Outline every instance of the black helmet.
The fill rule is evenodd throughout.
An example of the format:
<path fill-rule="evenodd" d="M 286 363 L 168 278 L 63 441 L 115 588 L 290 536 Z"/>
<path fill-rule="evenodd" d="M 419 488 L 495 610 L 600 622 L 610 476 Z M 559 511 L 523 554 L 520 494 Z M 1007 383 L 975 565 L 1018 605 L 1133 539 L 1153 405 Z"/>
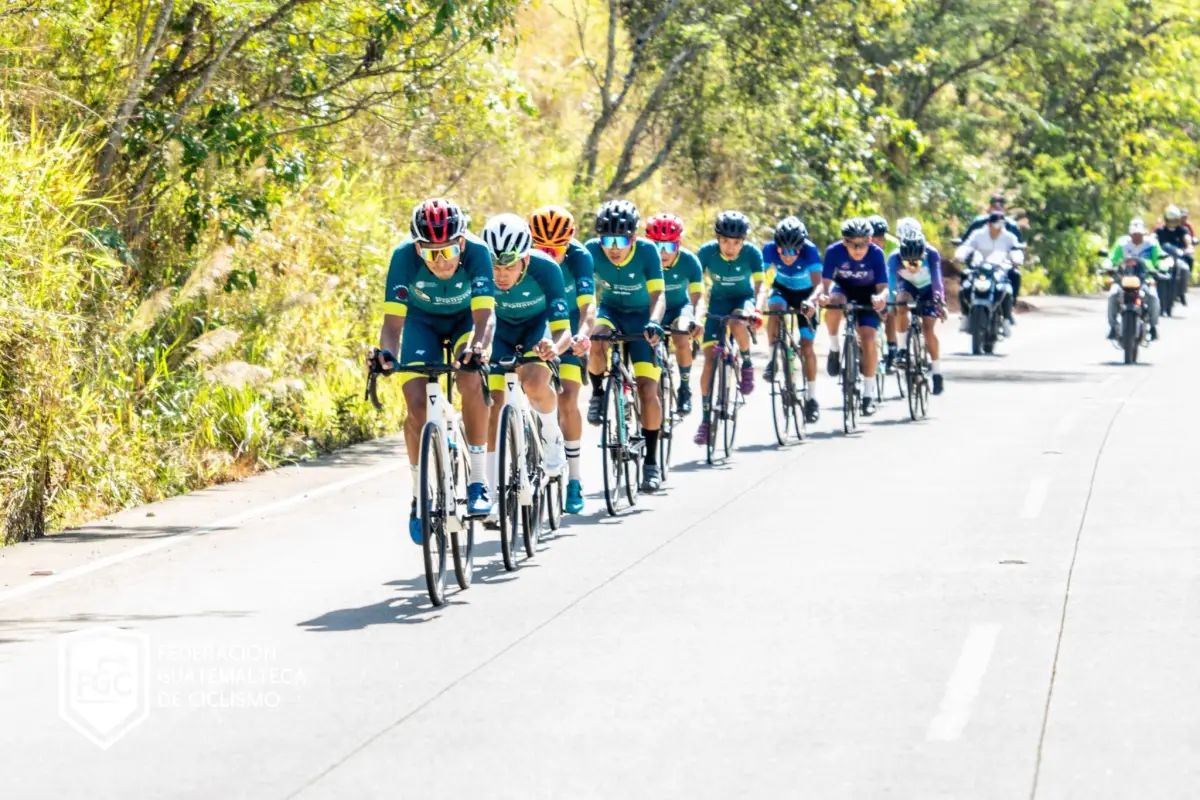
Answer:
<path fill-rule="evenodd" d="M 1006 199 L 1005 195 L 1001 192 L 997 192 L 991 196 L 990 200 L 993 205 L 1006 205 Z"/>
<path fill-rule="evenodd" d="M 877 214 L 869 217 L 867 221 L 871 227 L 873 237 L 880 237 L 886 235 L 890 230 L 888 222 L 883 216 Z"/>
<path fill-rule="evenodd" d="M 777 247 L 784 249 L 797 249 L 803 246 L 808 237 L 808 232 L 803 222 L 795 216 L 789 216 L 780 221 L 775 228 L 774 241 Z"/>
<path fill-rule="evenodd" d="M 871 236 L 872 228 L 868 220 L 860 217 L 852 217 L 843 222 L 841 228 L 841 233 L 842 237 L 847 239 L 860 238 L 867 238 Z"/>
<path fill-rule="evenodd" d="M 596 217 L 596 236 L 635 236 L 640 219 L 639 212 L 634 204 L 626 200 L 616 200 L 605 202 L 600 208 Z"/>
<path fill-rule="evenodd" d="M 910 230 L 906 231 L 906 235 L 901 239 L 899 247 L 899 253 L 901 260 L 910 261 L 923 258 L 926 252 L 926 241 L 923 235 L 919 231 Z"/>
<path fill-rule="evenodd" d="M 714 229 L 717 236 L 735 239 L 745 239 L 750 229 L 750 219 L 744 214 L 737 211 L 728 210 L 720 213 L 715 222 Z"/>

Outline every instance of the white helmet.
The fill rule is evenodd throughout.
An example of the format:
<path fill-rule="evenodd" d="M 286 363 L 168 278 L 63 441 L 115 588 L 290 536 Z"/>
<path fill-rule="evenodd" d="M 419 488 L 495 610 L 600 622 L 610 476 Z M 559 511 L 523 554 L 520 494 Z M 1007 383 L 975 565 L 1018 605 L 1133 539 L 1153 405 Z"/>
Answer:
<path fill-rule="evenodd" d="M 1169 221 L 1174 221 L 1181 220 L 1183 215 L 1179 208 L 1172 204 L 1164 211 L 1164 218 Z"/>
<path fill-rule="evenodd" d="M 923 235 L 923 229 L 921 223 L 916 219 L 912 217 L 904 217 L 897 221 L 896 235 L 901 237 L 905 230 L 912 230 Z"/>
<path fill-rule="evenodd" d="M 1147 229 L 1145 223 L 1141 218 L 1134 218 L 1130 223 L 1128 231 L 1129 235 L 1138 234 L 1147 234 Z"/>
<path fill-rule="evenodd" d="M 482 237 L 492 254 L 494 261 L 502 265 L 508 265 L 529 254 L 532 242 L 532 232 L 526 220 L 515 213 L 503 213 L 489 219 L 482 232 Z"/>

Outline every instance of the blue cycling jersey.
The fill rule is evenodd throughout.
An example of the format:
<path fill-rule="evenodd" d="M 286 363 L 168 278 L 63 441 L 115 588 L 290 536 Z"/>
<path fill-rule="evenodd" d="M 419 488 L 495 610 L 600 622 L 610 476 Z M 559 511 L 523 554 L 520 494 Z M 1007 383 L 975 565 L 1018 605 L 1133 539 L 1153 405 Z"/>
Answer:
<path fill-rule="evenodd" d="M 811 241 L 806 240 L 797 258 L 790 266 L 784 265 L 775 242 L 767 243 L 762 250 L 764 264 L 775 267 L 774 284 L 793 291 L 813 288 L 811 272 L 822 272 L 822 261 L 820 251 Z"/>

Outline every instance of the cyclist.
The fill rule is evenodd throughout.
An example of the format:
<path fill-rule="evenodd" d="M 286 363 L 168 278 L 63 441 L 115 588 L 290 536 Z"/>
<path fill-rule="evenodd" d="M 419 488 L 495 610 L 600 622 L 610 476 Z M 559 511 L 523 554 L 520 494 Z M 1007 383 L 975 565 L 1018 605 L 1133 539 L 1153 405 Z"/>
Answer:
<path fill-rule="evenodd" d="M 955 259 L 961 263 L 965 263 L 969 256 L 976 253 L 984 259 L 998 251 L 1008 255 L 1010 263 L 1008 276 L 1013 289 L 1004 300 L 1004 335 L 1009 338 L 1012 334 L 1013 310 L 1015 304 L 1016 290 L 1019 283 L 1019 265 L 1023 263 L 1024 255 L 1019 239 L 1006 229 L 1003 211 L 994 211 L 990 214 L 986 227 L 978 229 L 963 241 L 955 253 Z M 965 332 L 968 328 L 967 305 L 963 304 L 963 312 L 960 330 Z"/>
<path fill-rule="evenodd" d="M 413 498 L 409 526 L 411 539 L 422 544 L 421 525 L 417 515 L 419 437 L 427 418 L 424 381 L 417 375 L 403 372 L 403 365 L 443 364 L 443 341 L 451 341 L 456 358 L 463 364 L 487 358 L 495 327 L 495 292 L 491 257 L 486 245 L 468 232 L 466 217 L 457 205 L 439 197 L 422 202 L 414 208 L 410 223 L 411 241 L 402 242 L 392 254 L 385 289 L 384 317 L 378 348 L 369 355 L 384 374 L 400 371 L 407 410 L 404 435 L 410 462 Z M 467 510 L 471 516 L 486 516 L 492 509 L 492 500 L 486 481 L 487 408 L 484 401 L 479 373 L 461 371 L 457 376 L 467 440 L 470 475 Z"/>
<path fill-rule="evenodd" d="M 918 229 L 906 228 L 901 232 L 899 248 L 888 259 L 889 282 L 895 289 L 898 347 L 898 356 L 902 364 L 907 360 L 907 340 L 909 325 L 909 310 L 906 303 L 915 302 L 932 363 L 933 394 L 938 395 L 943 392 L 943 379 L 940 362 L 940 346 L 934 330 L 937 318 L 945 319 L 944 287 L 940 252 L 928 243 Z"/>
<path fill-rule="evenodd" d="M 822 291 L 818 298 L 819 305 L 852 303 L 872 306 L 874 310 L 859 312 L 858 317 L 858 335 L 862 350 L 861 374 L 864 379 L 862 414 L 869 417 L 875 410 L 875 373 L 878 363 L 875 334 L 880 323 L 879 313 L 887 306 L 887 271 L 884 251 L 870 241 L 871 225 L 867 220 L 857 217 L 845 220 L 841 227 L 842 241 L 830 245 L 825 254 L 822 277 Z M 829 375 L 836 377 L 841 371 L 838 331 L 843 315 L 842 309 L 826 309 L 826 320 L 830 341 L 827 369 Z"/>
<path fill-rule="evenodd" d="M 891 241 L 897 241 L 890 233 L 889 222 L 881 215 L 876 214 L 866 218 L 872 230 L 870 239 L 872 243 L 878 246 L 885 254 L 889 252 Z M 884 313 L 885 336 L 887 344 L 887 349 L 884 365 L 885 372 L 892 373 L 897 349 L 896 323 L 894 310 L 889 308 Z M 894 286 L 889 285 L 889 301 L 894 301 Z"/>
<path fill-rule="evenodd" d="M 816 379 L 818 371 L 814 346 L 816 314 L 815 309 L 808 301 L 821 281 L 822 262 L 819 250 L 809 238 L 807 228 L 799 218 L 790 215 L 776 225 L 773 241 L 764 245 L 762 252 L 764 265 L 775 267 L 775 272 L 768 300 L 768 309 L 773 311 L 792 310 L 802 311 L 804 318 L 799 326 L 801 356 L 804 373 L 809 385 L 809 395 L 806 402 L 805 415 L 808 422 L 815 422 L 819 416 L 819 404 L 815 396 Z M 781 316 L 769 316 L 767 323 L 769 341 L 773 342 L 783 321 Z M 764 370 L 764 380 L 773 383 L 775 363 L 773 359 Z"/>
<path fill-rule="evenodd" d="M 559 474 L 566 465 L 562 432 L 559 425 L 556 393 L 551 383 L 549 369 L 545 363 L 567 350 L 571 344 L 571 332 L 562 272 L 552 259 L 539 252 L 531 252 L 532 236 L 528 223 L 518 214 L 504 213 L 489 219 L 482 232 L 482 238 L 491 252 L 496 290 L 496 327 L 492 356 L 494 363 L 514 356 L 535 355 L 542 360 L 516 367 L 522 390 L 542 424 L 542 440 L 545 470 L 551 474 Z M 494 403 L 491 410 L 489 428 L 489 489 L 496 489 L 497 465 L 496 440 L 505 387 L 504 368 L 495 368 L 488 377 Z M 517 347 L 527 348 L 519 353 Z"/>
<path fill-rule="evenodd" d="M 682 219 L 672 214 L 663 213 L 654 216 L 646 224 L 646 235 L 658 250 L 664 274 L 666 312 L 663 318 L 672 330 L 688 330 L 689 334 L 672 334 L 671 338 L 680 375 L 677 403 L 681 416 L 689 414 L 692 408 L 690 378 L 692 364 L 691 331 L 700 332 L 696 322 L 696 309 L 703 294 L 703 278 L 701 265 L 695 254 L 680 245 L 684 228 Z"/>
<path fill-rule="evenodd" d="M 1147 236 L 1147 227 L 1142 219 L 1136 218 L 1130 222 L 1127 236 L 1121 238 L 1113 245 L 1110 259 L 1114 268 L 1119 269 L 1129 261 L 1138 261 L 1141 268 L 1137 275 L 1143 279 L 1149 313 L 1150 331 L 1151 339 L 1156 340 L 1158 336 L 1157 327 L 1160 311 L 1160 299 L 1157 293 L 1157 288 L 1148 284 L 1145 268 L 1147 264 L 1152 271 L 1159 271 L 1159 260 L 1162 254 L 1158 243 L 1154 238 Z M 1115 281 L 1109 292 L 1108 302 L 1109 340 L 1117 339 L 1116 323 L 1119 309 L 1121 288 Z"/>
<path fill-rule="evenodd" d="M 756 328 L 762 325 L 762 316 L 758 311 L 764 300 L 763 262 L 761 250 L 745 241 L 750 229 L 750 219 L 740 212 L 729 210 L 719 213 L 714 226 L 716 240 L 704 244 L 697 254 L 702 267 L 712 283 L 707 302 L 707 311 L 717 315 L 728 315 L 741 311 Z M 715 367 L 714 354 L 716 344 L 724 329 L 724 322 L 709 317 L 705 323 L 703 342 L 705 361 L 701 382 L 703 395 L 702 420 L 694 438 L 696 444 L 705 444 L 708 436 L 710 409 L 710 389 Z M 751 394 L 754 388 L 754 373 L 750 356 L 750 338 L 746 322 L 734 321 L 732 331 L 742 358 L 740 389 L 744 396 Z"/>
<path fill-rule="evenodd" d="M 1184 215 L 1178 207 L 1170 205 L 1163 214 L 1164 224 L 1155 230 L 1154 234 L 1161 249 L 1166 252 L 1182 257 L 1190 270 L 1193 265 L 1194 241 L 1184 221 Z"/>
<path fill-rule="evenodd" d="M 576 223 L 571 213 L 561 206 L 547 205 L 534 211 L 530 217 L 533 245 L 556 261 L 562 272 L 572 334 L 571 348 L 560 356 L 561 400 L 558 404 L 560 425 L 564 434 L 569 474 L 565 507 L 567 513 L 581 513 L 584 507 L 580 462 L 583 422 L 578 403 L 582 382 L 582 359 L 587 353 L 590 345 L 589 338 L 595 322 L 595 290 L 593 255 L 575 238 Z"/>
<path fill-rule="evenodd" d="M 923 227 L 919 220 L 912 217 L 904 217 L 897 221 L 896 237 L 902 239 L 906 230 L 913 230 L 923 235 Z"/>
<path fill-rule="evenodd" d="M 657 463 L 658 439 L 661 428 L 662 409 L 658 396 L 659 367 L 656 363 L 654 347 L 664 334 L 662 323 L 665 307 L 662 265 L 652 241 L 636 236 L 640 215 L 635 205 L 625 199 L 603 203 L 596 216 L 596 237 L 585 244 L 594 259 L 597 285 L 600 291 L 596 329 L 630 333 L 644 332 L 645 340 L 630 342 L 628 346 L 641 403 L 642 425 L 646 447 L 641 488 L 649 493 L 661 487 L 661 473 Z M 604 374 L 608 367 L 608 342 L 594 342 L 589 352 L 588 372 L 593 391 L 588 410 L 588 422 L 594 425 L 602 424 Z"/>

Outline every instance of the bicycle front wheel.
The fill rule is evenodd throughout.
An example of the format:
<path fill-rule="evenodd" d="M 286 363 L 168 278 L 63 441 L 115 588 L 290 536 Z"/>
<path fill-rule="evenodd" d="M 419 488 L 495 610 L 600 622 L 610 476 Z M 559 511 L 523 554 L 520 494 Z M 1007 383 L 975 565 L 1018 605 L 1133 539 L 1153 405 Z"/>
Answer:
<path fill-rule="evenodd" d="M 858 378 L 858 355 L 855 335 L 852 331 L 847 333 L 844 340 L 842 361 L 843 406 L 844 433 L 848 434 L 857 428 L 858 400 L 857 382 Z"/>
<path fill-rule="evenodd" d="M 531 422 L 532 415 L 526 419 L 524 426 L 526 462 L 526 473 L 530 479 L 532 496 L 531 503 L 522 507 L 522 522 L 524 547 L 527 558 L 533 558 L 536 554 L 536 548 L 540 538 L 543 507 L 545 500 L 545 488 L 543 477 L 540 425 Z"/>
<path fill-rule="evenodd" d="M 451 542 L 455 574 L 460 589 L 465 590 L 470 587 L 473 576 L 473 553 L 476 525 L 475 520 L 465 520 L 466 528 L 451 534 Z M 456 497 L 466 495 L 468 465 L 462 444 L 458 445 L 451 454 L 451 484 Z M 460 420 L 457 434 L 459 443 L 466 443 L 465 430 Z"/>
<path fill-rule="evenodd" d="M 445 602 L 445 590 L 447 559 L 446 519 L 451 512 L 446 492 L 444 444 L 441 431 L 436 424 L 428 422 L 422 432 L 419 454 L 419 500 L 423 539 L 423 550 L 427 589 L 433 606 L 442 606 Z"/>
<path fill-rule="evenodd" d="M 737 383 L 738 377 L 732 356 L 725 364 L 726 377 L 724 383 L 724 394 L 723 403 L 725 407 L 725 420 L 723 426 L 723 450 L 725 458 L 729 458 L 733 448 L 736 435 L 738 414 L 738 409 L 743 400 Z"/>
<path fill-rule="evenodd" d="M 601 436 L 602 461 L 606 507 L 610 516 L 616 516 L 620 510 L 618 506 L 621 489 L 621 480 L 623 475 L 624 419 L 619 408 L 621 387 L 619 376 L 610 376 L 605 387 L 604 407 Z"/>
<path fill-rule="evenodd" d="M 641 427 L 641 411 L 638 391 L 635 383 L 634 390 L 631 394 L 630 402 L 624 403 L 626 440 L 626 445 L 623 449 L 624 480 L 626 496 L 630 507 L 636 505 L 640 484 L 642 461 L 641 455 L 645 450 L 644 434 Z M 640 442 L 640 448 L 635 444 Z"/>
<path fill-rule="evenodd" d="M 706 462 L 710 465 L 714 463 L 714 456 L 716 451 L 718 436 L 718 427 L 723 424 L 722 398 L 724 393 L 724 371 L 722 365 L 718 363 L 711 376 L 709 395 L 709 421 L 708 434 L 706 442 Z"/>
<path fill-rule="evenodd" d="M 774 429 L 778 445 L 783 446 L 787 441 L 794 395 L 792 387 L 790 359 L 787 354 L 787 349 L 783 342 L 778 341 L 773 345 L 770 363 L 776 379 L 769 383 Z"/>
<path fill-rule="evenodd" d="M 662 368 L 662 372 L 659 383 L 659 391 L 662 415 L 658 443 L 658 460 L 662 483 L 666 482 L 670 467 L 671 448 L 675 418 L 675 392 L 674 379 L 670 363 L 665 363 Z"/>
<path fill-rule="evenodd" d="M 506 570 L 513 571 L 518 568 L 517 553 L 519 520 L 521 512 L 520 500 L 521 470 L 519 443 L 520 423 L 515 407 L 507 406 L 502 409 L 499 423 L 497 441 L 498 445 L 497 496 L 502 558 Z"/>

